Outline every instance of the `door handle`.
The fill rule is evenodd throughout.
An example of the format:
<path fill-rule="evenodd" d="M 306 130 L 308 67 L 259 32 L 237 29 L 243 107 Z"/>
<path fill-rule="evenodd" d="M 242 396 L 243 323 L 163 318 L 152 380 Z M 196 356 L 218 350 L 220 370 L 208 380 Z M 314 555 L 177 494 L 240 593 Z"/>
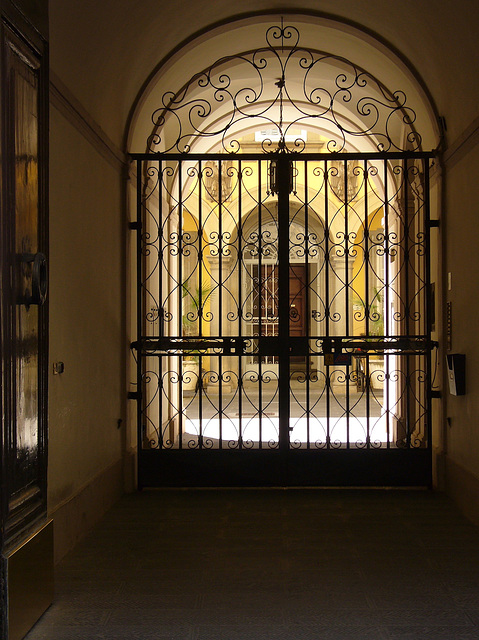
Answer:
<path fill-rule="evenodd" d="M 46 256 L 43 253 L 39 252 L 35 254 L 29 253 L 25 253 L 21 255 L 21 264 L 30 266 L 27 272 L 31 269 L 31 278 L 27 276 L 31 283 L 30 287 L 26 286 L 22 287 L 20 299 L 20 304 L 31 305 L 43 305 L 46 300 L 48 289 L 48 272 Z M 23 276 L 23 268 L 22 273 Z"/>

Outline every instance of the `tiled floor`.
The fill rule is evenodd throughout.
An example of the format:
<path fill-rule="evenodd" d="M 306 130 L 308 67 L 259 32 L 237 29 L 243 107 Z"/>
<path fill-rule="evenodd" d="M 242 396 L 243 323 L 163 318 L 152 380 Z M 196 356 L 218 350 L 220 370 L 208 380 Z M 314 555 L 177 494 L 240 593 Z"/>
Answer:
<path fill-rule="evenodd" d="M 479 530 L 461 516 L 449 499 L 442 495 L 424 491 L 289 490 L 223 490 L 201 491 L 174 490 L 145 492 L 123 497 L 89 537 L 57 567 L 56 601 L 26 638 L 30 640 L 110 639 L 121 640 L 323 640 L 330 639 L 479 640 Z"/>

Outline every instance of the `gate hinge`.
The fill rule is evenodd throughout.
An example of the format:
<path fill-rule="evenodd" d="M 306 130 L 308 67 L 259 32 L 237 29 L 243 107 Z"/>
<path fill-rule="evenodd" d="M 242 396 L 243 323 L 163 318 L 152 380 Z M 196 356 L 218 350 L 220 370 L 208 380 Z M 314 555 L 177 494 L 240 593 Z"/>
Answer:
<path fill-rule="evenodd" d="M 442 396 L 442 395 L 441 391 L 436 389 L 432 389 L 431 392 L 431 398 L 436 398 L 440 399 Z"/>
<path fill-rule="evenodd" d="M 432 228 L 439 228 L 440 224 L 440 221 L 436 219 L 434 220 L 429 220 L 428 223 L 429 227 Z"/>
<path fill-rule="evenodd" d="M 130 400 L 140 400 L 142 399 L 142 395 L 141 392 L 136 391 L 130 391 L 129 393 L 128 391 L 127 398 Z"/>
<path fill-rule="evenodd" d="M 130 230 L 141 230 L 141 222 L 136 221 L 134 222 L 130 222 L 128 226 Z"/>

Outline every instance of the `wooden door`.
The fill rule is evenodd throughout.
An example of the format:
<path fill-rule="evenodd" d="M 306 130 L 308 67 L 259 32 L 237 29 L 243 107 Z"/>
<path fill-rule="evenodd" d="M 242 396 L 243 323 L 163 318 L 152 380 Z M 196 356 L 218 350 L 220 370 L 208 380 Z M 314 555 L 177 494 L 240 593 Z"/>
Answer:
<path fill-rule="evenodd" d="M 48 365 L 47 257 L 48 113 L 48 68 L 46 39 L 6 0 L 0 0 L 1 13 L 0 32 L 1 60 L 1 144 L 2 150 L 0 220 L 1 226 L 0 279 L 2 420 L 1 425 L 1 568 L 3 581 L 1 633 L 6 638 L 22 638 L 51 602 L 53 569 L 53 541 L 51 523 L 47 527 L 47 383 Z M 39 3 L 33 15 L 43 17 L 39 29 L 46 35 L 47 12 L 45 3 Z"/>
<path fill-rule="evenodd" d="M 307 265 L 299 263 L 290 263 L 289 282 L 289 297 L 290 303 L 289 326 L 289 332 L 291 337 L 303 337 L 307 335 L 307 316 L 306 312 L 307 278 Z M 300 355 L 298 356 L 291 356 L 290 361 L 292 369 L 302 369 L 306 364 L 306 356 Z"/>
<path fill-rule="evenodd" d="M 2 286 L 4 389 L 4 488 L 4 525 L 5 543 L 13 539 L 31 526 L 46 510 L 46 414 L 47 310 L 45 303 L 47 282 L 46 261 L 47 244 L 46 227 L 46 153 L 45 110 L 42 102 L 43 70 L 41 59 L 29 45 L 4 25 L 4 55 L 6 66 L 4 114 L 4 155 L 2 225 Z"/>

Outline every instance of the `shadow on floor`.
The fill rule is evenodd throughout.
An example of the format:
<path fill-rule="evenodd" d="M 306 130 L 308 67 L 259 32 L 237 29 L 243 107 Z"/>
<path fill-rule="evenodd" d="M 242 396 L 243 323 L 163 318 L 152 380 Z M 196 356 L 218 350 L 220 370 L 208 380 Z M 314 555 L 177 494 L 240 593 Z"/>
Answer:
<path fill-rule="evenodd" d="M 445 495 L 426 491 L 315 490 L 176 490 L 148 491 L 124 497 L 93 531 L 56 569 L 56 601 L 27 636 L 27 640 L 134 640 L 347 640 L 479 639 L 479 530 L 463 517 Z"/>

